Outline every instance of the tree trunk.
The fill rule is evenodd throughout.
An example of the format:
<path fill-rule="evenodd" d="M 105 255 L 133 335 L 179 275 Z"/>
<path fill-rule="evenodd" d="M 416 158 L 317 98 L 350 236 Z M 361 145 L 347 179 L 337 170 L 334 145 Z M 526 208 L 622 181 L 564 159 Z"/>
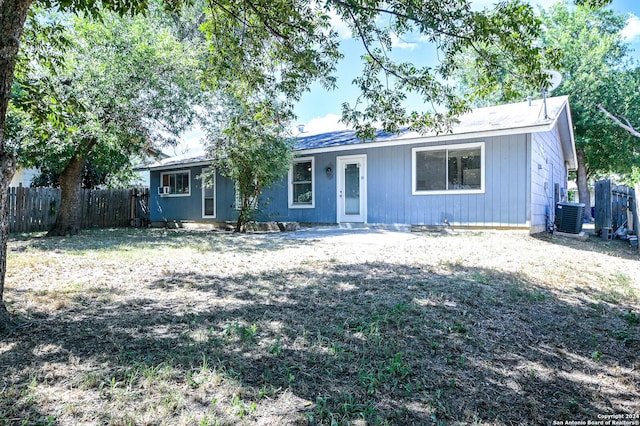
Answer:
<path fill-rule="evenodd" d="M 579 202 L 585 204 L 584 212 L 583 215 L 584 219 L 591 220 L 592 218 L 591 212 L 590 193 L 588 185 L 586 165 L 585 162 L 585 153 L 583 147 L 577 147 L 576 154 L 577 152 L 577 160 L 578 164 L 576 182 L 578 190 L 578 194 Z"/>
<path fill-rule="evenodd" d="M 11 323 L 11 318 L 5 307 L 3 296 L 6 270 L 8 231 L 8 202 L 7 198 L 9 185 L 14 174 L 16 165 L 13 153 L 7 152 L 4 133 L 6 121 L 6 115 L 11 94 L 11 89 L 19 45 L 28 11 L 33 0 L 0 0 L 0 330 L 8 328 Z"/>
<path fill-rule="evenodd" d="M 11 317 L 5 306 L 3 296 L 7 262 L 7 247 L 9 226 L 8 219 L 9 202 L 8 197 L 9 186 L 15 172 L 16 166 L 14 155 L 3 153 L 0 156 L 0 165 L 2 172 L 0 179 L 0 331 L 5 330 L 13 324 Z"/>
<path fill-rule="evenodd" d="M 249 198 L 246 194 L 241 194 L 242 204 L 240 208 L 239 213 L 234 232 L 239 233 L 246 233 L 246 225 L 248 221 L 249 213 L 248 214 L 249 206 Z"/>
<path fill-rule="evenodd" d="M 52 228 L 47 234 L 48 237 L 74 235 L 78 233 L 80 229 L 80 219 L 81 207 L 80 203 L 81 199 L 81 188 L 82 178 L 85 162 L 85 156 L 80 154 L 75 154 L 62 172 L 59 178 L 59 182 L 61 190 L 61 200 L 56 221 Z"/>

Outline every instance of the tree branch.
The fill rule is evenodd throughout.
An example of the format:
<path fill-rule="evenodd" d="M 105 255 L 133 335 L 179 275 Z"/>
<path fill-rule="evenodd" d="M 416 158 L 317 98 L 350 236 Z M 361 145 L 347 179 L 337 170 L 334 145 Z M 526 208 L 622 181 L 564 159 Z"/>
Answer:
<path fill-rule="evenodd" d="M 597 105 L 597 108 L 613 121 L 619 126 L 634 136 L 640 138 L 640 132 L 635 129 L 629 122 L 626 118 L 627 124 L 624 123 L 618 118 L 609 112 L 601 105 Z"/>
<path fill-rule="evenodd" d="M 332 2 L 348 10 L 355 9 L 366 12 L 373 12 L 390 15 L 418 24 L 424 24 L 424 21 L 411 16 L 410 15 L 387 9 L 375 7 L 368 7 L 346 2 L 341 0 L 333 0 Z M 470 40 L 472 38 L 460 34 L 429 26 L 430 29 L 435 33 L 442 36 L 446 36 L 459 39 Z"/>

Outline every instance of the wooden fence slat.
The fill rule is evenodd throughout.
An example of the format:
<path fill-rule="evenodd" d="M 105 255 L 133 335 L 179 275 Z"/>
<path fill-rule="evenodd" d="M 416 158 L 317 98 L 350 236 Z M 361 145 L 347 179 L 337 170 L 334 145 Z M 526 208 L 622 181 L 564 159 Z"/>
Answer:
<path fill-rule="evenodd" d="M 81 190 L 80 195 L 81 213 L 79 221 L 80 228 L 85 229 L 96 227 L 127 227 L 137 223 L 143 226 L 148 223 L 149 212 L 147 207 L 149 203 L 149 192 L 148 187 L 122 190 Z M 49 230 L 55 222 L 60 207 L 61 193 L 59 188 L 35 188 L 21 187 L 9 187 L 7 202 L 8 209 L 9 233 L 44 231 Z"/>

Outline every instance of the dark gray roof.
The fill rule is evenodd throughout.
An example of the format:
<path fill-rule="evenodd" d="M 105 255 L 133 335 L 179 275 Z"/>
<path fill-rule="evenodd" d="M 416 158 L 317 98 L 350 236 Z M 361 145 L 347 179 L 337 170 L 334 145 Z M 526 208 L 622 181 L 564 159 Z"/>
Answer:
<path fill-rule="evenodd" d="M 561 116 L 568 102 L 568 96 L 547 98 L 546 109 L 547 113 L 546 118 L 544 112 L 545 108 L 542 99 L 533 100 L 530 106 L 527 101 L 523 102 L 475 109 L 458 117 L 458 123 L 452 126 L 451 132 L 446 134 L 456 137 L 464 135 L 477 135 L 489 132 L 504 132 L 513 134 L 545 130 Z M 296 145 L 296 150 L 310 150 L 365 143 L 356 137 L 353 130 L 345 130 L 306 136 L 299 136 Z M 434 132 L 423 134 L 414 131 L 404 130 L 397 134 L 381 131 L 377 132 L 375 140 L 370 142 L 380 143 L 396 141 L 409 141 L 415 139 L 426 139 L 441 136 Z"/>
<path fill-rule="evenodd" d="M 171 157 L 160 160 L 147 166 L 141 167 L 141 169 L 150 170 L 173 169 L 179 166 L 190 166 L 200 164 L 209 164 L 211 161 L 210 157 L 204 154 L 200 154 L 196 155 L 184 155 Z"/>
<path fill-rule="evenodd" d="M 541 99 L 533 100 L 531 104 L 525 102 L 474 109 L 470 112 L 459 117 L 459 122 L 451 128 L 451 132 L 446 135 L 455 138 L 464 137 L 469 137 L 492 134 L 515 134 L 542 131 L 548 131 L 557 120 L 566 121 L 561 128 L 563 135 L 563 148 L 572 166 L 575 161 L 575 151 L 568 107 L 568 96 L 547 98 L 545 117 L 545 106 Z M 421 134 L 414 131 L 404 130 L 397 134 L 383 131 L 378 131 L 374 140 L 366 142 L 356 137 L 355 130 L 342 130 L 318 134 L 298 136 L 294 149 L 298 151 L 321 150 L 360 144 L 373 143 L 377 145 L 388 143 L 413 143 L 417 139 L 426 140 L 443 136 L 435 133 Z M 182 165 L 193 165 L 210 163 L 210 158 L 203 154 L 195 156 L 185 156 L 168 158 L 149 165 L 147 169 L 167 169 Z"/>
<path fill-rule="evenodd" d="M 343 130 L 306 136 L 298 136 L 295 146 L 295 150 L 301 150 L 323 148 L 327 147 L 340 146 L 364 143 L 364 141 L 358 138 L 355 131 L 351 130 Z M 376 132 L 375 140 L 378 141 L 387 140 L 395 138 L 401 138 L 403 134 L 409 133 L 407 130 L 403 130 L 400 134 L 396 134 L 383 131 Z"/>

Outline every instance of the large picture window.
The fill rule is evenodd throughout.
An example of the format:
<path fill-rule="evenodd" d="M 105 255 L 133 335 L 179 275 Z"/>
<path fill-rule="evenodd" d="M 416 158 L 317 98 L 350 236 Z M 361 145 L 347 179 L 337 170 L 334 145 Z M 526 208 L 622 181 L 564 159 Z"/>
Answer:
<path fill-rule="evenodd" d="M 169 196 L 186 196 L 190 195 L 190 173 L 187 169 L 183 171 L 167 172 L 161 174 L 161 185 L 164 189 L 163 193 Z"/>
<path fill-rule="evenodd" d="M 441 147 L 413 148 L 413 194 L 417 195 L 424 194 L 434 194 L 455 192 L 460 193 L 484 193 L 484 143 L 478 144 L 466 144 Z"/>
<path fill-rule="evenodd" d="M 306 158 L 299 158 L 294 160 L 289 173 L 289 208 L 313 208 L 315 203 L 314 196 L 314 157 L 308 157 Z"/>

